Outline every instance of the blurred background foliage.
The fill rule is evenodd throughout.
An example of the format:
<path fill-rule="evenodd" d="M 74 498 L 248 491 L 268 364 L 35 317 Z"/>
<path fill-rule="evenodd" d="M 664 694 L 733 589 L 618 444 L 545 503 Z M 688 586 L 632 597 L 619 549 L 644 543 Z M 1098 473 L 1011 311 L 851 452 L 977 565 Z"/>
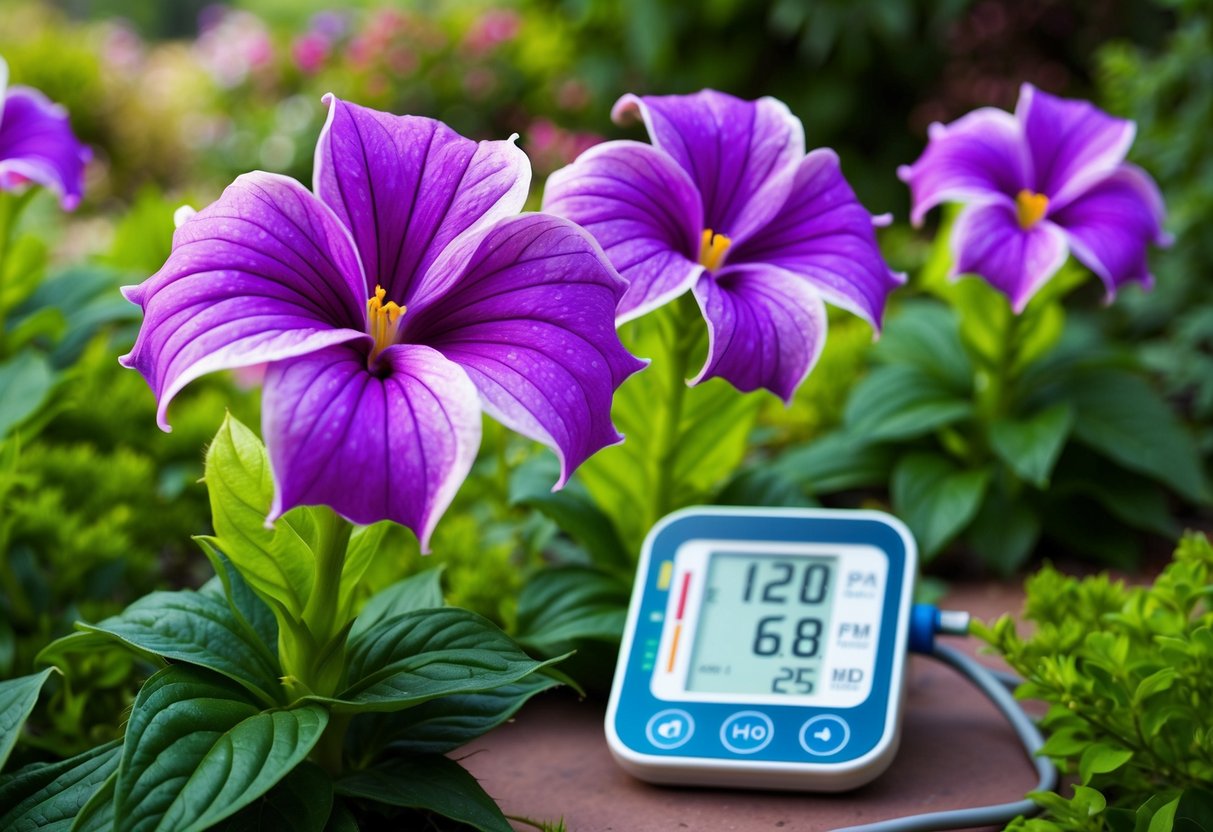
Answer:
<path fill-rule="evenodd" d="M 1067 312 L 1093 323 L 1122 360 L 1150 370 L 1179 417 L 1197 433 L 1207 473 L 1213 452 L 1213 237 L 1203 232 L 1213 210 L 1213 8 L 1204 0 L 499 0 L 306 2 L 302 0 L 5 0 L 0 6 L 0 48 L 14 83 L 34 85 L 68 109 L 78 135 L 95 149 L 85 201 L 75 214 L 61 217 L 46 194 L 34 199 L 19 230 L 38 277 L 7 312 L 54 323 L 21 347 L 45 354 L 54 393 L 0 445 L 0 608 L 0 676 L 25 672 L 38 648 L 78 616 L 96 618 L 157 585 L 195 585 L 205 576 L 188 536 L 208 531 L 205 491 L 198 483 L 204 446 L 229 406 L 245 423 L 258 424 L 254 378 L 213 377 L 195 384 L 173 405 L 173 434 L 154 429 L 154 402 L 141 379 L 115 362 L 131 346 L 138 312 L 117 300 L 117 286 L 145 279 L 168 255 L 175 206 L 210 203 L 236 175 L 260 167 L 308 180 L 326 92 L 378 109 L 437 117 L 475 139 L 516 134 L 534 164 L 533 206 L 546 176 L 601 139 L 642 135 L 610 124 L 610 106 L 624 92 L 679 93 L 710 86 L 745 97 L 777 96 L 804 121 L 809 147 L 833 146 L 860 198 L 873 213 L 892 212 L 896 222 L 879 233 L 886 257 L 913 278 L 892 300 L 891 321 L 912 297 L 929 293 L 920 276 L 931 255 L 930 234 L 907 227 L 908 192 L 893 174 L 922 151 L 930 122 L 951 120 L 980 105 L 1012 109 L 1023 81 L 1065 96 L 1084 97 L 1139 124 L 1131 158 L 1156 177 L 1168 202 L 1174 245 L 1152 257 L 1159 286 L 1151 293 L 1128 288 L 1107 313 L 1093 280 L 1066 300 Z M 434 537 L 435 560 L 445 563 L 448 597 L 509 625 L 535 617 L 515 600 L 525 571 L 546 560 L 585 565 L 593 555 L 555 525 L 561 505 L 542 515 L 531 508 L 538 498 L 510 481 L 545 451 L 488 423 L 480 460 Z M 890 505 L 887 459 L 868 460 L 880 475 L 867 483 L 853 465 L 828 488 L 815 476 L 777 478 L 763 467 L 782 458 L 785 474 L 798 457 L 788 453 L 844 426 L 850 392 L 873 365 L 871 328 L 832 309 L 826 354 L 789 408 L 766 396 L 740 473 L 727 470 L 706 494 L 730 503 L 760 498 L 786 504 Z M 400 557 L 385 558 L 370 581 L 380 587 L 422 566 L 414 540 L 400 540 Z M 1185 522 L 1208 523 L 1207 511 L 1168 493 L 1161 509 Z M 67 737 L 75 705 L 43 719 L 45 730 Z M 1094 556 L 1052 539 L 1050 556 Z M 64 301 L 82 286 L 94 293 L 84 300 Z"/>

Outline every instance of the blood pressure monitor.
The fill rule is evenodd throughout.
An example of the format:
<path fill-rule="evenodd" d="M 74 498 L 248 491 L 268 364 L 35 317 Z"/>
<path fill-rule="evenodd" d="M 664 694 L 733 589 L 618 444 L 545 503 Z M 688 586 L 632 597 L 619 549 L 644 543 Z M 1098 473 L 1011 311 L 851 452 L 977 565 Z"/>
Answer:
<path fill-rule="evenodd" d="M 900 520 L 876 511 L 702 507 L 683 510 L 667 517 L 650 532 L 642 552 L 606 719 L 606 732 L 612 755 L 632 775 L 656 783 L 826 791 L 847 790 L 875 778 L 889 765 L 897 749 L 916 554 L 913 538 Z"/>

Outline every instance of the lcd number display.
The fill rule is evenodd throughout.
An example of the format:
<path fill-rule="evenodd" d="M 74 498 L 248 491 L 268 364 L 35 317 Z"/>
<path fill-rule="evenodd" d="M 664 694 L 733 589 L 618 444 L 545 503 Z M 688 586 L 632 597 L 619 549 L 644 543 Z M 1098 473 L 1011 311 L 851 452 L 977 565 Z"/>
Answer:
<path fill-rule="evenodd" d="M 714 551 L 709 560 L 707 583 L 698 617 L 685 690 L 692 692 L 812 696 L 821 685 L 837 571 L 837 557 L 798 557 Z"/>

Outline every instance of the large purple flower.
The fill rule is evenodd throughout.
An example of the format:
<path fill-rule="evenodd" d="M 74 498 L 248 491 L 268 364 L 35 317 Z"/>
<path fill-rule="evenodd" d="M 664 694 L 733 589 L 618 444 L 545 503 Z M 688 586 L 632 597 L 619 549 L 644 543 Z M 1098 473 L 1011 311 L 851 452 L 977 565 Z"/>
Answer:
<path fill-rule="evenodd" d="M 613 390 L 642 365 L 620 346 L 612 316 L 625 287 L 589 234 L 564 219 L 542 214 L 518 215 L 529 189 L 530 163 L 511 141 L 473 142 L 429 118 L 392 116 L 327 97 L 329 116 L 316 149 L 314 194 L 292 179 L 260 172 L 242 176 L 213 204 L 184 222 L 176 232 L 171 256 L 160 271 L 127 294 L 146 314 L 136 345 L 122 363 L 143 373 L 158 398 L 161 427 L 169 401 L 188 381 L 213 370 L 268 363 L 263 402 L 263 429 L 277 489 L 270 520 L 299 504 L 327 504 L 355 523 L 391 519 L 413 528 L 423 545 L 474 461 L 481 434 L 481 408 L 513 429 L 553 447 L 562 462 L 561 483 L 590 454 L 621 439 L 609 418 Z"/>
<path fill-rule="evenodd" d="M 1126 281 L 1152 285 L 1146 259 L 1148 243 L 1165 245 L 1169 239 L 1162 229 L 1165 208 L 1155 183 L 1142 169 L 1123 161 L 1136 133 L 1133 122 L 1111 117 L 1088 102 L 1058 98 L 1024 83 L 1014 115 L 991 107 L 977 110 L 948 125 L 932 124 L 927 149 L 913 165 L 900 168 L 899 177 L 910 185 L 913 203 L 912 220 L 917 226 L 930 208 L 945 202 L 967 203 L 953 230 L 954 273 L 977 273 L 1009 297 L 1016 312 L 1021 311 L 1036 291 L 1064 264 L 1070 252 L 1102 279 L 1110 299 Z"/>
<path fill-rule="evenodd" d="M 713 90 L 685 96 L 623 96 L 612 111 L 617 122 L 640 115 L 653 144 L 617 140 L 596 146 L 548 179 L 543 207 L 573 220 L 592 232 L 629 285 L 617 312 L 620 322 L 636 318 L 691 289 L 709 326 L 708 359 L 694 382 L 719 375 L 744 392 L 766 387 L 787 401 L 813 366 L 825 341 L 826 315 L 823 300 L 852 311 L 878 327 L 887 295 L 903 279 L 890 271 L 879 253 L 870 216 L 841 174 L 838 157 L 825 148 L 805 154 L 803 126 L 780 101 L 770 98 L 746 102 Z"/>
<path fill-rule="evenodd" d="M 56 191 L 65 210 L 74 210 L 82 195 L 84 167 L 91 157 L 91 151 L 77 140 L 72 132 L 66 111 L 37 90 L 21 86 L 7 87 L 8 73 L 7 64 L 0 58 L 0 190 L 16 190 L 34 182 Z"/>

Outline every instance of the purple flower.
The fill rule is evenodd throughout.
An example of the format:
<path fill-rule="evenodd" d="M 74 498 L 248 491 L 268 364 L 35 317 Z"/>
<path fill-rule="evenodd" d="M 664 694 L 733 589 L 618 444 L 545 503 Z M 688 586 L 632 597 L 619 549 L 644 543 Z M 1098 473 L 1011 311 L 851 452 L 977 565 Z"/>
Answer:
<path fill-rule="evenodd" d="M 33 181 L 59 193 L 62 208 L 72 211 L 79 203 L 83 190 L 83 174 L 85 166 L 91 157 L 91 151 L 77 140 L 72 132 L 66 111 L 37 90 L 21 86 L 8 87 L 8 65 L 0 58 L 0 190 L 18 190 Z"/>
<path fill-rule="evenodd" d="M 948 125 L 932 124 L 927 148 L 917 162 L 899 169 L 899 177 L 910 185 L 913 202 L 912 222 L 918 226 L 929 209 L 943 202 L 967 203 L 953 230 L 954 274 L 977 273 L 1009 297 L 1016 312 L 1020 312 L 1039 288 L 1064 264 L 1070 252 L 1102 279 L 1110 301 L 1119 285 L 1133 281 L 1152 286 L 1145 255 L 1149 243 L 1165 245 L 1169 238 L 1163 231 L 1164 205 L 1155 183 L 1144 171 L 1123 161 L 1136 133 L 1133 122 L 1111 117 L 1088 102 L 1060 99 L 1024 83 L 1014 115 L 991 107 L 977 110 Z"/>
<path fill-rule="evenodd" d="M 837 155 L 823 148 L 805 155 L 803 127 L 782 103 L 770 97 L 748 102 L 709 89 L 689 96 L 623 96 L 612 111 L 617 122 L 639 114 L 653 143 L 614 141 L 595 146 L 548 179 L 543 207 L 578 222 L 594 235 L 629 285 L 617 312 L 620 322 L 638 317 L 691 289 L 710 328 L 708 358 L 692 384 L 719 375 L 744 392 L 766 387 L 787 401 L 811 369 L 824 344 L 826 316 L 823 300 L 850 310 L 878 326 L 888 293 L 903 280 L 888 269 L 877 247 L 871 218 L 841 174 Z"/>
<path fill-rule="evenodd" d="M 625 287 L 588 234 L 566 220 L 543 214 L 518 214 L 528 193 L 530 170 L 526 157 L 511 141 L 473 142 L 431 119 L 383 114 L 325 96 L 330 111 L 316 150 L 314 194 L 292 179 L 261 172 L 241 176 L 215 203 L 185 221 L 175 233 L 172 254 L 161 270 L 127 294 L 146 314 L 134 350 L 121 361 L 143 373 L 158 398 L 161 427 L 169 401 L 189 381 L 211 371 L 266 363 L 262 426 L 277 489 L 269 520 L 300 504 L 327 504 L 357 524 L 390 519 L 414 529 L 425 548 L 433 527 L 470 469 L 480 442 L 482 408 L 502 423 L 553 448 L 562 462 L 561 484 L 588 455 L 621 439 L 609 418 L 613 390 L 643 364 L 624 351 L 615 333 L 612 314 Z"/>

